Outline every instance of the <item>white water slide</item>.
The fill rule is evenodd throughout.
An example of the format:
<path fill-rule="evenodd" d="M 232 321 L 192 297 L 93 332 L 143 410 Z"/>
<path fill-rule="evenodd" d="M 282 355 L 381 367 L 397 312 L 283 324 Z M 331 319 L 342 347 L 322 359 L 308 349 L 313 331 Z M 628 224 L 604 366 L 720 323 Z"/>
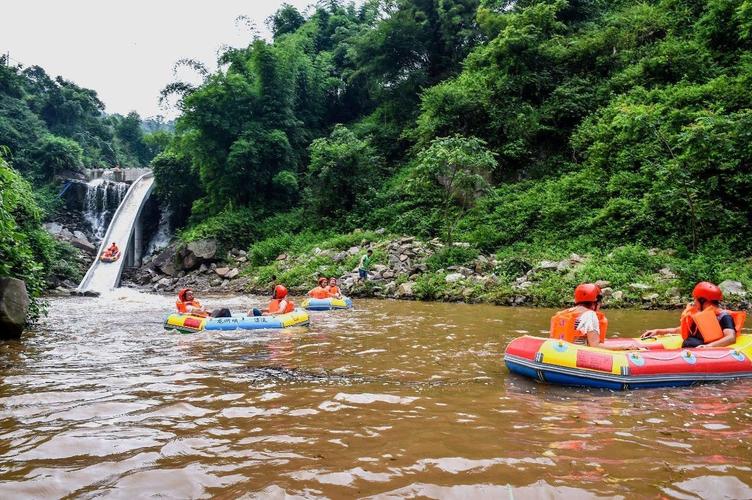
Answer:
<path fill-rule="evenodd" d="M 87 291 L 104 292 L 114 289 L 119 285 L 121 275 L 126 262 L 130 256 L 129 251 L 138 254 L 136 261 L 140 256 L 140 250 L 142 243 L 138 221 L 144 205 L 152 191 L 154 180 L 153 173 L 149 172 L 141 176 L 134 181 L 117 209 L 101 242 L 97 257 L 81 282 L 77 290 L 82 293 Z M 121 252 L 121 256 L 117 261 L 109 263 L 102 262 L 98 258 L 107 246 L 112 242 L 116 243 Z M 131 243 L 132 237 L 135 241 Z"/>

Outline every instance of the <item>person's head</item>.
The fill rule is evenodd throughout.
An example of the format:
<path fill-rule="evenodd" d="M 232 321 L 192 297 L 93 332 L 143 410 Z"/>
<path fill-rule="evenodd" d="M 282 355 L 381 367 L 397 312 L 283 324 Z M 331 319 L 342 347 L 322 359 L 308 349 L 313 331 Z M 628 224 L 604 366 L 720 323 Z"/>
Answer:
<path fill-rule="evenodd" d="M 373 254 L 373 251 L 374 250 L 370 249 L 367 252 L 367 254 L 370 258 Z"/>
<path fill-rule="evenodd" d="M 695 287 L 692 294 L 696 305 L 700 310 L 704 309 L 705 305 L 710 304 L 716 306 L 723 298 L 722 292 L 718 286 L 709 282 L 700 282 Z"/>
<path fill-rule="evenodd" d="M 327 285 L 328 281 L 329 280 L 325 277 L 320 277 L 318 280 L 318 285 L 321 287 L 323 287 Z"/>
<path fill-rule="evenodd" d="M 600 286 L 590 283 L 584 283 L 577 286 L 574 293 L 575 305 L 580 305 L 589 309 L 595 310 L 599 307 L 602 300 L 602 294 Z"/>
<path fill-rule="evenodd" d="M 112 241 L 111 246 L 116 246 L 116 244 L 117 243 L 113 242 Z"/>
<path fill-rule="evenodd" d="M 331 277 L 329 280 L 329 285 L 332 286 L 336 286 L 337 284 L 337 279 L 335 277 Z"/>
<path fill-rule="evenodd" d="M 274 291 L 273 299 L 283 299 L 287 296 L 288 292 L 288 291 L 285 286 L 281 285 L 276 285 Z"/>
<path fill-rule="evenodd" d="M 184 302 L 193 300 L 194 297 L 192 289 L 186 288 L 185 289 L 181 289 L 178 294 L 179 301 L 180 300 Z"/>

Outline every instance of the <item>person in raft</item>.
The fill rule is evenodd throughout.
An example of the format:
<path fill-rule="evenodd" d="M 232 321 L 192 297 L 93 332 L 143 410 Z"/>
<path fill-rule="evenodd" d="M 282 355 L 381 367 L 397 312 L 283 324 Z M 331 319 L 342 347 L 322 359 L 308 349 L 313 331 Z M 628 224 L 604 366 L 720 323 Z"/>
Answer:
<path fill-rule="evenodd" d="M 326 288 L 328 284 L 328 279 L 324 277 L 320 277 L 318 281 L 318 286 L 309 291 L 307 295 L 312 298 L 319 299 L 325 299 L 330 298 L 330 295 Z"/>
<path fill-rule="evenodd" d="M 266 309 L 262 310 L 255 308 L 248 312 L 248 315 L 259 316 L 268 316 L 289 313 L 293 311 L 295 307 L 293 302 L 287 298 L 288 292 L 285 286 L 281 285 L 276 285 L 272 297 L 272 299 Z"/>
<path fill-rule="evenodd" d="M 120 251 L 115 242 L 112 242 L 110 246 L 105 249 L 102 255 L 103 259 L 104 258 L 110 259 L 115 258 L 119 255 Z"/>
<path fill-rule="evenodd" d="M 330 297 L 341 299 L 342 297 L 341 291 L 337 285 L 337 281 L 335 277 L 331 277 L 329 280 L 328 285 L 325 289 L 326 289 Z"/>
<path fill-rule="evenodd" d="M 222 308 L 209 312 L 194 296 L 192 289 L 184 288 L 179 291 L 176 303 L 177 311 L 181 314 L 185 314 L 202 317 L 231 317 L 230 309 Z"/>
<path fill-rule="evenodd" d="M 720 308 L 719 304 L 723 297 L 722 291 L 715 284 L 708 282 L 700 282 L 694 287 L 693 294 L 694 302 L 687 305 L 681 316 L 679 327 L 646 330 L 642 336 L 644 338 L 664 334 L 680 332 L 683 338 L 682 348 L 690 348 L 723 347 L 734 343 L 737 335 L 739 334 L 746 318 L 746 313 L 742 311 L 731 311 Z"/>
<path fill-rule="evenodd" d="M 359 280 L 363 280 L 363 281 L 367 280 L 368 276 L 368 271 L 370 270 L 371 262 L 373 254 L 373 250 L 369 249 L 361 258 L 358 269 L 359 275 Z"/>
<path fill-rule="evenodd" d="M 557 313 L 551 318 L 550 329 L 550 337 L 567 341 L 572 343 L 614 350 L 636 349 L 639 347 L 606 347 L 604 343 L 608 325 L 608 321 L 606 317 L 600 310 L 602 295 L 600 287 L 591 283 L 584 283 L 577 286 L 574 292 L 575 306 Z"/>

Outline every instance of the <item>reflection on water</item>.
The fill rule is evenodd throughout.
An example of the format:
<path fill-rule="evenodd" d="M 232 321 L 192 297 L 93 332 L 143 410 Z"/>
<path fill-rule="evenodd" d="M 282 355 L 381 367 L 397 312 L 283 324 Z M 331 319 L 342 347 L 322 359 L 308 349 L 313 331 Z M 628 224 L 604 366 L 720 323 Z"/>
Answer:
<path fill-rule="evenodd" d="M 524 332 L 541 334 L 552 311 L 463 305 L 359 300 L 354 310 L 312 314 L 311 328 L 277 332 L 217 332 L 187 336 L 162 331 L 163 315 L 172 307 L 173 298 L 119 290 L 110 297 L 54 299 L 47 319 L 21 341 L 0 345 L 0 498 L 81 496 L 140 497 L 153 494 L 169 498 L 259 496 L 349 497 L 514 498 L 678 497 L 752 498 L 752 382 L 742 381 L 684 389 L 649 390 L 621 393 L 551 387 L 508 375 L 500 360 L 506 342 Z M 678 313 L 622 311 L 609 314 L 614 330 L 631 336 L 648 327 L 673 325 Z M 205 300 L 210 307 L 227 305 L 238 311 L 260 300 L 249 298 Z"/>

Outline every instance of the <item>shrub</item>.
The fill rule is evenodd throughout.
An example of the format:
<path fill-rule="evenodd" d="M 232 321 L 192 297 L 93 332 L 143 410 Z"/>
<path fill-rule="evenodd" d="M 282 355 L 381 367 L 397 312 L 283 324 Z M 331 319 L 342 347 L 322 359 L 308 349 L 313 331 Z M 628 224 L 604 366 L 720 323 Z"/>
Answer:
<path fill-rule="evenodd" d="M 477 249 L 470 247 L 471 248 L 452 246 L 447 246 L 436 252 L 428 258 L 426 262 L 429 269 L 435 271 L 441 269 L 445 269 L 451 266 L 460 266 L 468 264 L 473 260 L 478 257 L 479 253 Z"/>

